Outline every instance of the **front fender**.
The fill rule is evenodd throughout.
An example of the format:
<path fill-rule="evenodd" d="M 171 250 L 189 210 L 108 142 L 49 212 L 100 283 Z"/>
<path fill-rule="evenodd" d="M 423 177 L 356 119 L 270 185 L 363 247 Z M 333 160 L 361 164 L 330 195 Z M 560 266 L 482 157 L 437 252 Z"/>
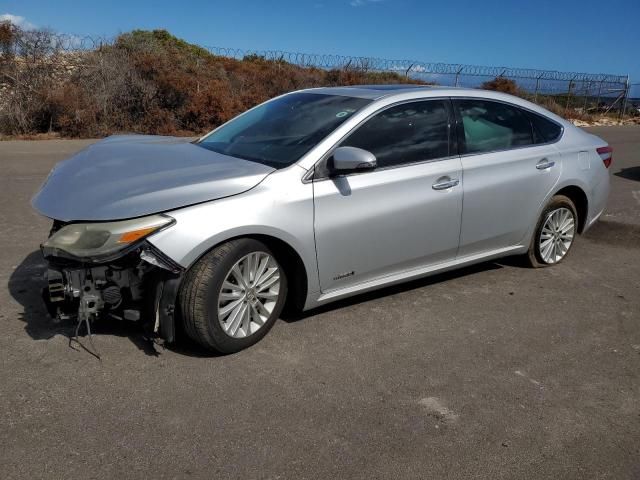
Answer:
<path fill-rule="evenodd" d="M 175 225 L 150 237 L 148 241 L 174 261 L 187 269 L 203 255 L 217 245 L 234 238 L 257 235 L 269 236 L 286 243 L 300 256 L 307 272 L 308 293 L 319 292 L 313 228 L 313 200 L 312 185 L 303 183 L 299 180 L 303 171 L 296 166 L 294 171 L 281 171 L 268 177 L 262 184 L 250 191 L 243 194 L 169 212 L 167 213 L 177 221 Z"/>

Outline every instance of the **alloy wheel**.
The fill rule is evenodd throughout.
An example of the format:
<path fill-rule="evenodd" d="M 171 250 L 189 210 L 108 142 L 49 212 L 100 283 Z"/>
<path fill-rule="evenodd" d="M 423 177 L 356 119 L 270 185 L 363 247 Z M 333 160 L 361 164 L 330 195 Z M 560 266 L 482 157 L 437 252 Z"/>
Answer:
<path fill-rule="evenodd" d="M 280 281 L 280 272 L 278 264 L 272 256 L 264 252 L 252 252 L 240 259 L 230 270 L 224 280 L 218 297 L 218 321 L 227 335 L 234 338 L 245 338 L 255 333 L 266 323 L 277 303 L 279 297 Z"/>
<path fill-rule="evenodd" d="M 553 264 L 559 262 L 567 253 L 573 241 L 575 233 L 575 220 L 573 212 L 569 208 L 561 207 L 548 213 L 540 234 L 539 243 L 539 249 L 540 255 L 543 261 L 548 264 Z"/>

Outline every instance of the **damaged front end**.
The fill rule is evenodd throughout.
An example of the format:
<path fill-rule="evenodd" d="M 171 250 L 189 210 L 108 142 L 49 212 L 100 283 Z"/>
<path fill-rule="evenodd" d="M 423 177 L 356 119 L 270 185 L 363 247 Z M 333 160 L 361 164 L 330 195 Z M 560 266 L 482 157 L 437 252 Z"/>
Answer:
<path fill-rule="evenodd" d="M 47 276 L 47 290 L 44 296 L 50 315 L 60 320 L 75 320 L 80 324 L 85 321 L 88 327 L 92 320 L 100 318 L 143 322 L 168 342 L 172 342 L 175 337 L 174 305 L 183 270 L 181 266 L 172 261 L 146 240 L 148 236 L 175 223 L 172 218 L 162 215 L 118 222 L 96 223 L 70 223 L 54 222 L 50 237 L 42 246 L 42 252 L 49 265 Z"/>

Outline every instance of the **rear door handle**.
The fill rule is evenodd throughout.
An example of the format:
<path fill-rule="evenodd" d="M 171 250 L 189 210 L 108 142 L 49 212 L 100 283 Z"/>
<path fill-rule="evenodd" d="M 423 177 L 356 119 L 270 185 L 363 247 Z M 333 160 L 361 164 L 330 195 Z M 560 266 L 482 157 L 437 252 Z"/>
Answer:
<path fill-rule="evenodd" d="M 431 187 L 435 190 L 443 190 L 457 186 L 459 183 L 459 179 L 453 179 L 448 176 L 444 176 L 439 178 Z"/>
<path fill-rule="evenodd" d="M 554 166 L 555 165 L 555 161 L 549 161 L 549 160 L 545 158 L 541 160 L 536 164 L 536 168 L 539 170 L 543 170 L 548 169 Z"/>

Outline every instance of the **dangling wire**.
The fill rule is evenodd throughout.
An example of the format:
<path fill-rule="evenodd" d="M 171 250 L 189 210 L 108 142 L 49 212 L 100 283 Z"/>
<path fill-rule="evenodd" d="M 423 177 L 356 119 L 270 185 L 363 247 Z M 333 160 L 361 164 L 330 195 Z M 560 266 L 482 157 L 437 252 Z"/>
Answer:
<path fill-rule="evenodd" d="M 92 335 L 90 327 L 90 315 L 86 315 L 84 319 L 82 315 L 78 315 L 78 322 L 75 331 L 74 337 L 69 339 L 69 347 L 74 340 L 83 349 L 87 352 L 94 356 L 101 361 L 100 355 L 95 347 L 93 342 Z M 80 327 L 84 322 L 86 325 L 89 341 L 91 346 L 91 350 L 87 349 L 79 340 L 78 336 Z"/>

